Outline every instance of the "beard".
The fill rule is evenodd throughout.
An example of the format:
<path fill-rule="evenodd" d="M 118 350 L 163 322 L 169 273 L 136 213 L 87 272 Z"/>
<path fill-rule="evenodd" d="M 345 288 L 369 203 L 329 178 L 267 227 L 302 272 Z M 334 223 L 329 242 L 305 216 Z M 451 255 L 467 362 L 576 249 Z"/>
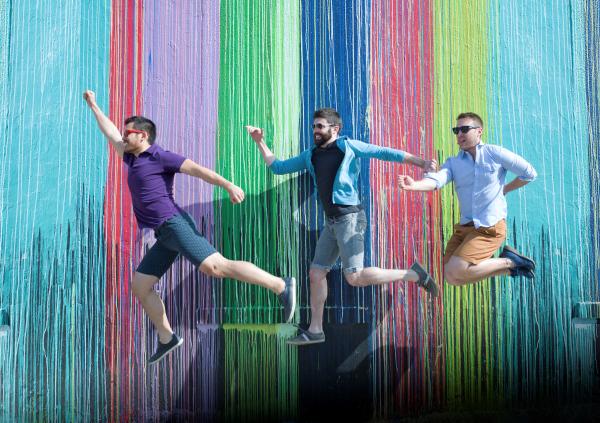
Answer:
<path fill-rule="evenodd" d="M 317 147 L 319 147 L 326 143 L 331 139 L 332 136 L 331 127 L 326 133 L 322 134 L 313 134 L 313 136 L 314 142 Z"/>

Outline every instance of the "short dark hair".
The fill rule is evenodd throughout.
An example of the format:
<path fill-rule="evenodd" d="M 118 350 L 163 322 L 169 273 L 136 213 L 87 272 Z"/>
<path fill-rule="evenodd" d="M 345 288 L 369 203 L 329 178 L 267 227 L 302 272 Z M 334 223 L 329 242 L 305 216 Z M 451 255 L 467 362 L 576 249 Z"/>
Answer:
<path fill-rule="evenodd" d="M 483 129 L 483 121 L 479 115 L 475 113 L 471 112 L 465 112 L 459 114 L 456 119 L 458 120 L 461 119 L 466 118 L 470 118 L 478 122 L 478 123 Z"/>
<path fill-rule="evenodd" d="M 156 138 L 156 126 L 153 121 L 149 119 L 142 116 L 129 116 L 125 121 L 125 125 L 132 123 L 134 129 L 141 130 L 147 132 L 148 136 L 148 143 L 153 144 Z"/>
<path fill-rule="evenodd" d="M 315 111 L 313 115 L 313 119 L 322 118 L 326 119 L 329 124 L 339 126 L 340 130 L 342 129 L 343 125 L 342 120 L 339 114 L 335 109 L 331 108 L 322 108 Z"/>

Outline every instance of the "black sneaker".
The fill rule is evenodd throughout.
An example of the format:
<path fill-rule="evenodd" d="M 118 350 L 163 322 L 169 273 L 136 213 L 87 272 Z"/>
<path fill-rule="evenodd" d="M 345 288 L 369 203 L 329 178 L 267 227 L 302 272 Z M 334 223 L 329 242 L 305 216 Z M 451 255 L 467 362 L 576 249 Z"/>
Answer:
<path fill-rule="evenodd" d="M 296 282 L 294 277 L 287 278 L 283 278 L 285 283 L 285 288 L 283 292 L 278 295 L 279 300 L 281 304 L 284 308 L 284 319 L 285 323 L 289 323 L 293 319 L 296 303 Z"/>
<path fill-rule="evenodd" d="M 427 272 L 421 265 L 419 262 L 414 262 L 410 269 L 414 271 L 419 275 L 419 279 L 416 283 L 420 286 L 434 298 L 438 296 L 439 292 L 438 286 L 435 281 Z"/>
<path fill-rule="evenodd" d="M 176 348 L 182 345 L 183 339 L 179 337 L 173 333 L 170 343 L 164 344 L 159 341 L 156 352 L 152 355 L 148 361 L 148 364 L 155 364 Z"/>

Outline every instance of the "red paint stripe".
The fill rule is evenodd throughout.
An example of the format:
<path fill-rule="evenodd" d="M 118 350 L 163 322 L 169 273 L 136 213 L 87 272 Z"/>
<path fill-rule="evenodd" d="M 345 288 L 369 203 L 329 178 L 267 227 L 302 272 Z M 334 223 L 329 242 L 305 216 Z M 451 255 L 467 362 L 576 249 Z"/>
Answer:
<path fill-rule="evenodd" d="M 422 157 L 435 158 L 432 134 L 433 124 L 433 21 L 431 1 L 399 2 L 392 0 L 372 3 L 371 26 L 371 67 L 372 71 L 371 94 L 372 117 L 370 138 L 372 143 L 401 149 Z M 439 261 L 442 251 L 440 228 L 436 221 L 440 215 L 438 194 L 400 194 L 398 190 L 397 175 L 403 173 L 421 179 L 421 170 L 405 165 L 401 166 L 373 160 L 370 170 L 370 178 L 372 185 L 372 221 L 393 223 L 374 225 L 373 257 L 381 257 L 376 265 L 389 268 L 408 268 L 415 259 L 427 264 L 438 275 L 442 275 Z M 388 299 L 395 311 L 388 316 L 390 330 L 385 334 L 388 338 L 385 342 L 396 346 L 391 355 L 382 359 L 396 365 L 386 367 L 400 369 L 394 376 L 383 375 L 392 386 L 393 408 L 395 412 L 402 414 L 442 400 L 444 381 L 444 360 L 434 360 L 442 335 L 442 322 L 438 320 L 443 315 L 442 302 L 438 300 L 430 323 L 425 325 L 419 310 L 427 310 L 428 305 L 422 300 L 423 295 L 414 285 L 401 283 L 406 288 L 402 299 L 396 289 L 391 289 Z M 424 361 L 422 356 L 424 350 L 428 352 L 430 360 Z M 432 389 L 434 398 L 427 392 Z"/>
<path fill-rule="evenodd" d="M 133 306 L 130 290 L 131 277 L 134 271 L 137 247 L 136 238 L 137 228 L 132 209 L 131 200 L 122 161 L 114 151 L 110 148 L 105 199 L 105 217 L 104 222 L 107 253 L 106 324 L 106 338 L 105 355 L 109 377 L 108 395 L 109 405 L 108 415 L 110 421 L 128 420 L 136 410 L 137 405 L 132 402 L 134 391 L 131 381 L 133 352 L 133 338 L 130 324 L 141 319 L 132 317 L 140 314 Z M 140 2 L 133 0 L 112 0 L 109 78 L 109 118 L 120 127 L 127 116 L 140 113 L 141 105 L 143 16 Z"/>

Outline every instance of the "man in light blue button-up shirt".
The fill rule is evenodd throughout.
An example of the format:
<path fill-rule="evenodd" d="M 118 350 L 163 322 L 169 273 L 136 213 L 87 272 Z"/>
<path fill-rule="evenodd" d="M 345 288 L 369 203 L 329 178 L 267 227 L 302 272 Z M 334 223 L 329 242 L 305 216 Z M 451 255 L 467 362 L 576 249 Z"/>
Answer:
<path fill-rule="evenodd" d="M 401 189 L 408 191 L 428 191 L 439 189 L 450 182 L 454 182 L 460 206 L 460 221 L 455 227 L 455 232 L 447 244 L 444 256 L 444 270 L 446 282 L 455 285 L 461 285 L 476 282 L 491 276 L 509 274 L 514 277 L 523 276 L 529 278 L 534 278 L 535 263 L 507 245 L 498 258 L 491 258 L 506 238 L 506 226 L 507 206 L 505 194 L 523 186 L 535 179 L 537 174 L 533 166 L 517 154 L 497 145 L 484 144 L 481 140 L 483 129 L 483 121 L 476 113 L 461 113 L 457 119 L 457 126 L 453 128 L 460 150 L 456 156 L 449 158 L 438 172 L 426 174 L 424 179 L 415 182 L 410 176 L 401 175 L 399 179 Z M 518 176 L 509 183 L 505 184 L 506 175 L 509 171 Z"/>

